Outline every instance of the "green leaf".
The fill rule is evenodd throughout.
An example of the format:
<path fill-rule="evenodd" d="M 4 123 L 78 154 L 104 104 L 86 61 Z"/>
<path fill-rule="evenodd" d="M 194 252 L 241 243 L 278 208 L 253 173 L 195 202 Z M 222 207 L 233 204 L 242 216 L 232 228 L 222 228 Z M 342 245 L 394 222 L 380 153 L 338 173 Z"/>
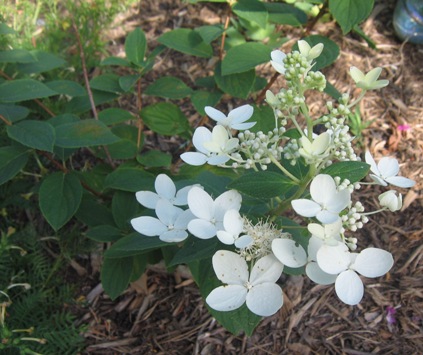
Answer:
<path fill-rule="evenodd" d="M 29 113 L 29 109 L 23 106 L 18 105 L 6 104 L 0 104 L 0 115 L 10 122 L 13 123 L 17 122 L 27 117 Z"/>
<path fill-rule="evenodd" d="M 344 35 L 350 32 L 353 28 L 367 18 L 370 14 L 373 8 L 374 4 L 374 0 L 329 0 L 329 10 L 336 20 L 341 27 L 342 31 Z"/>
<path fill-rule="evenodd" d="M 370 48 L 375 49 L 377 49 L 375 42 L 368 36 L 367 36 L 361 28 L 357 25 L 356 24 L 353 28 L 353 32 L 357 33 L 357 34 L 365 40 Z"/>
<path fill-rule="evenodd" d="M 12 29 L 12 28 L 8 26 L 4 23 L 0 23 L 0 35 L 12 34 L 16 34 L 16 31 Z"/>
<path fill-rule="evenodd" d="M 63 115 L 58 115 L 46 121 L 50 124 L 55 128 L 61 125 L 69 123 L 76 122 L 80 121 L 79 117 L 75 115 L 71 114 L 61 114 Z M 68 149 L 60 147 L 59 147 L 55 145 L 53 150 L 54 154 L 58 155 L 62 160 L 65 160 L 75 152 L 75 149 Z"/>
<path fill-rule="evenodd" d="M 170 167 L 172 161 L 172 157 L 170 154 L 166 153 L 156 150 L 150 150 L 138 156 L 137 157 L 137 161 L 141 164 L 146 167 Z"/>
<path fill-rule="evenodd" d="M 135 232 L 128 235 L 120 239 L 109 248 L 105 253 L 105 258 L 119 258 L 132 256 L 146 253 L 153 250 L 166 246 L 170 244 L 162 241 L 157 237 L 147 237 Z"/>
<path fill-rule="evenodd" d="M 368 173 L 370 169 L 370 165 L 363 162 L 358 162 L 349 161 L 345 162 L 338 162 L 333 164 L 326 168 L 321 171 L 321 174 L 327 174 L 333 177 L 340 176 L 341 180 L 346 179 L 350 180 L 351 184 L 357 182 L 363 179 Z"/>
<path fill-rule="evenodd" d="M 121 125 L 115 126 L 111 128 L 112 133 L 121 138 L 121 140 L 115 143 L 111 144 L 107 146 L 109 151 L 110 156 L 114 159 L 131 159 L 136 156 L 138 151 L 137 142 L 138 129 L 136 127 L 124 124 L 126 125 Z M 106 153 L 102 150 L 98 151 L 98 156 L 106 158 Z M 143 135 L 140 136 L 143 138 Z"/>
<path fill-rule="evenodd" d="M 90 100 L 88 94 L 83 96 L 78 96 L 71 99 L 65 106 L 65 112 L 79 114 L 83 113 L 92 109 Z M 117 93 L 113 93 L 105 91 L 92 90 L 93 97 L 95 106 L 111 101 L 118 97 Z"/>
<path fill-rule="evenodd" d="M 89 229 L 86 233 L 86 236 L 90 239 L 99 242 L 114 242 L 121 238 L 120 230 L 118 228 L 108 225 L 100 225 Z"/>
<path fill-rule="evenodd" d="M 76 82 L 68 80 L 54 80 L 56 81 L 52 81 L 45 83 L 45 85 L 55 92 L 73 97 L 78 96 L 82 96 L 87 95 L 86 89 Z"/>
<path fill-rule="evenodd" d="M 136 75 L 128 75 L 119 77 L 119 85 L 124 92 L 128 92 L 137 82 L 141 77 L 139 74 L 134 74 Z"/>
<path fill-rule="evenodd" d="M 108 65 L 112 65 L 128 67 L 131 66 L 130 62 L 123 58 L 111 56 L 112 57 L 105 58 L 105 59 L 101 61 L 100 65 L 103 66 Z"/>
<path fill-rule="evenodd" d="M 62 227 L 67 222 L 68 222 L 78 209 L 82 198 L 82 187 L 78 178 L 74 175 L 57 172 L 45 178 L 40 187 L 39 194 L 39 203 L 42 214 L 53 228 L 56 231 Z"/>
<path fill-rule="evenodd" d="M 227 75 L 223 76 L 221 72 L 221 62 L 218 62 L 215 68 L 215 79 L 218 86 L 222 91 L 231 95 L 238 98 L 247 99 L 248 95 L 252 88 L 255 80 L 255 71 L 254 69 L 241 73 Z"/>
<path fill-rule="evenodd" d="M 213 55 L 213 50 L 210 44 L 204 42 L 200 34 L 193 30 L 185 28 L 180 28 L 165 33 L 157 39 L 159 43 L 166 45 L 168 47 L 181 52 L 195 56 L 209 58 Z"/>
<path fill-rule="evenodd" d="M 172 136 L 190 131 L 190 126 L 187 117 L 182 112 L 178 106 L 170 103 L 156 103 L 158 104 L 149 105 L 141 111 L 141 115 L 144 122 L 150 129 L 159 134 Z"/>
<path fill-rule="evenodd" d="M 82 222 L 88 226 L 93 227 L 101 225 L 109 225 L 114 226 L 113 216 L 110 210 L 90 195 L 85 194 L 82 199 L 80 206 L 75 216 Z"/>
<path fill-rule="evenodd" d="M 213 256 L 217 249 L 219 243 L 217 238 L 213 238 L 204 240 L 194 237 L 189 237 L 184 243 L 183 247 L 177 252 L 171 261 L 167 266 L 175 266 L 181 264 L 185 264 L 196 261 L 201 260 L 208 258 L 209 260 Z"/>
<path fill-rule="evenodd" d="M 315 61 L 316 62 L 312 69 L 313 71 L 317 71 L 328 66 L 334 62 L 338 58 L 340 51 L 339 46 L 333 41 L 326 37 L 319 35 L 313 35 L 303 38 L 311 47 L 319 43 L 324 43 L 324 48 L 321 54 Z M 293 50 L 298 50 L 298 46 L 296 43 L 293 47 Z"/>
<path fill-rule="evenodd" d="M 127 167 L 120 167 L 108 175 L 105 181 L 105 188 L 111 188 L 124 191 L 135 192 L 143 190 L 152 190 L 154 186 L 155 176 L 152 174 L 144 171 L 140 169 Z"/>
<path fill-rule="evenodd" d="M 268 20 L 268 14 L 267 10 L 265 6 L 261 1 L 257 0 L 238 0 L 232 8 L 233 12 L 245 20 L 253 22 L 257 24 L 262 28 L 266 27 Z"/>
<path fill-rule="evenodd" d="M 90 82 L 90 88 L 95 89 L 100 91 L 104 91 L 112 93 L 118 93 L 116 94 L 122 93 L 122 89 L 120 85 L 119 84 L 119 76 L 114 74 L 104 74 L 93 78 Z"/>
<path fill-rule="evenodd" d="M 335 99 L 338 100 L 342 95 L 331 83 L 327 81 L 326 84 L 326 88 L 325 86 L 324 92 L 326 93 Z"/>
<path fill-rule="evenodd" d="M 225 76 L 231 74 L 240 73 L 245 72 L 251 69 L 254 69 L 257 65 L 271 61 L 270 59 L 271 48 L 261 43 L 249 42 L 230 48 L 222 62 L 222 75 Z"/>
<path fill-rule="evenodd" d="M 192 89 L 186 85 L 183 81 L 175 77 L 161 77 L 148 86 L 144 92 L 146 95 L 156 96 L 164 98 L 175 99 L 181 99 L 191 95 Z"/>
<path fill-rule="evenodd" d="M 211 106 L 213 107 L 218 103 L 222 96 L 222 92 L 215 90 L 213 91 L 197 90 L 191 95 L 191 101 L 197 111 L 198 112 L 202 115 L 206 115 L 204 108 L 207 106 Z"/>
<path fill-rule="evenodd" d="M 264 4 L 266 8 L 269 13 L 269 21 L 274 23 L 288 25 L 297 27 L 306 24 L 307 20 L 307 14 L 303 11 L 296 7 L 291 5 L 277 2 L 278 3 L 269 3 L 265 2 Z"/>
<path fill-rule="evenodd" d="M 147 42 L 146 37 L 144 33 L 140 28 L 137 28 L 129 34 L 126 39 L 125 44 L 125 51 L 127 59 L 135 65 L 142 66 L 144 62 L 145 52 L 146 52 Z"/>
<path fill-rule="evenodd" d="M 208 44 L 212 42 L 212 41 L 216 39 L 223 34 L 224 30 L 222 25 L 205 25 L 207 26 L 202 26 L 195 28 L 195 32 L 196 30 L 200 35 L 204 42 Z"/>
<path fill-rule="evenodd" d="M 139 204 L 136 199 L 135 194 L 131 192 L 117 191 L 113 194 L 112 205 L 112 212 L 115 223 L 120 229 L 127 229 L 130 225 L 130 220 L 138 215 L 139 215 Z"/>
<path fill-rule="evenodd" d="M 101 282 L 105 292 L 109 295 L 112 300 L 116 299 L 127 287 L 129 283 L 132 272 L 133 264 L 133 257 L 127 258 L 120 258 L 112 259 L 104 258 L 101 270 Z"/>
<path fill-rule="evenodd" d="M 31 148 L 51 152 L 53 152 L 53 148 L 55 140 L 55 131 L 53 126 L 46 122 L 42 121 L 28 120 L 24 120 L 26 121 L 21 121 L 11 126 L 7 126 L 7 133 L 10 138 L 15 140 L 20 143 Z"/>
<path fill-rule="evenodd" d="M 45 72 L 64 66 L 66 63 L 66 61 L 59 57 L 51 53 L 35 50 L 30 52 L 32 56 L 36 58 L 36 61 L 33 62 L 21 63 L 17 66 L 19 71 L 28 74 L 33 74 Z"/>
<path fill-rule="evenodd" d="M 8 146 L 0 148 L 0 185 L 11 179 L 18 174 L 21 169 L 25 166 L 28 160 L 28 149 L 23 147 L 17 146 Z"/>
<path fill-rule="evenodd" d="M 42 83 L 33 79 L 15 79 L 17 80 L 3 82 L 0 86 L 0 102 L 4 102 L 9 103 L 17 102 L 47 97 L 59 94 L 48 87 Z"/>
<path fill-rule="evenodd" d="M 273 111 L 271 107 L 267 105 L 259 106 L 253 105 L 254 109 L 252 117 L 246 122 L 256 122 L 256 124 L 249 130 L 256 133 L 260 131 L 266 133 L 273 130 L 275 127 L 275 117 Z"/>
<path fill-rule="evenodd" d="M 230 189 L 235 189 L 244 194 L 255 198 L 266 199 L 284 195 L 291 189 L 296 186 L 291 180 L 282 174 L 269 171 L 260 171 L 258 172 L 248 173 L 233 181 L 228 186 Z"/>
<path fill-rule="evenodd" d="M 28 51 L 23 49 L 12 49 L 10 50 L 4 51 L 0 51 L 0 63 L 28 63 L 35 62 L 36 58 Z"/>
<path fill-rule="evenodd" d="M 119 137 L 115 136 L 105 124 L 95 119 L 89 119 L 60 125 L 56 129 L 56 145 L 65 148 L 75 148 L 91 146 L 105 145 L 114 143 L 120 140 Z"/>
<path fill-rule="evenodd" d="M 98 116 L 99 120 L 105 124 L 106 125 L 111 125 L 119 123 L 127 122 L 129 120 L 135 119 L 134 118 L 130 112 L 126 110 L 118 108 L 109 108 L 99 112 Z"/>

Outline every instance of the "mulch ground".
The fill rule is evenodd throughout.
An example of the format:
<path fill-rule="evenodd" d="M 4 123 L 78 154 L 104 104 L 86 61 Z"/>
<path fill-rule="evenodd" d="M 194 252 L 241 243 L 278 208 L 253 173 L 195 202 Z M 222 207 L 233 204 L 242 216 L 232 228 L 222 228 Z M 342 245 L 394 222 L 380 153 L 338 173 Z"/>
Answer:
<path fill-rule="evenodd" d="M 392 17 L 395 1 L 378 1 L 373 13 L 361 28 L 377 44 L 377 50 L 370 49 L 363 40 L 351 35 L 343 37 L 339 29 L 333 22 L 316 24 L 312 32 L 329 36 L 341 47 L 341 54 L 337 62 L 325 70 L 328 80 L 343 92 L 352 84 L 347 70 L 353 65 L 366 72 L 378 65 L 384 69 L 382 76 L 390 81 L 389 87 L 368 94 L 360 106 L 363 122 L 373 122 L 363 133 L 362 143 L 377 159 L 386 155 L 396 157 L 401 163 L 401 174 L 415 180 L 417 184 L 414 188 L 404 191 L 404 206 L 402 212 L 377 214 L 358 234 L 359 245 L 379 247 L 391 251 L 396 262 L 390 273 L 380 279 L 365 279 L 365 297 L 357 307 L 348 306 L 339 301 L 332 287 L 317 285 L 302 277 L 287 277 L 281 280 L 284 293 L 284 306 L 278 313 L 263 320 L 251 337 L 230 334 L 209 315 L 197 288 L 186 270 L 180 268 L 174 273 L 168 273 L 162 265 L 154 265 L 118 299 L 113 301 L 104 293 L 98 280 L 98 272 L 92 272 L 91 285 L 82 289 L 81 293 L 88 305 L 77 310 L 78 323 L 87 325 L 85 336 L 89 345 L 84 353 L 91 354 L 352 354 L 423 354 L 423 285 L 422 202 L 423 100 L 421 86 L 423 82 L 423 46 L 399 42 L 393 32 Z M 111 53 L 122 56 L 125 34 L 138 26 L 142 27 L 149 40 L 149 46 L 154 46 L 156 38 L 165 31 L 180 27 L 187 27 L 224 22 L 226 13 L 220 4 L 190 5 L 184 2 L 167 0 L 162 1 L 146 0 L 119 17 L 113 30 L 108 33 Z M 198 76 L 204 76 L 213 66 L 212 61 L 185 56 L 169 50 L 160 55 L 153 72 L 146 77 L 146 85 L 163 75 L 175 75 L 191 85 Z M 379 189 L 362 187 L 360 199 L 368 210 L 376 209 Z M 172 139 L 166 140 L 147 133 L 147 144 L 169 150 L 178 146 Z M 291 40 L 281 49 L 287 52 L 300 35 L 299 29 L 286 33 Z M 201 119 L 188 104 L 182 103 L 182 109 L 195 122 Z M 317 112 L 325 105 L 321 97 L 312 97 L 309 104 Z M 259 69 L 270 76 L 272 72 L 268 63 Z M 135 104 L 129 99 L 120 103 L 127 108 Z M 225 111 L 232 102 L 224 102 L 221 108 Z M 388 315 L 394 316 L 394 322 L 388 322 Z M 145 105 L 152 101 L 150 97 L 145 97 Z M 357 96 L 358 92 L 352 91 L 351 96 Z M 272 88 L 275 93 L 278 82 Z"/>

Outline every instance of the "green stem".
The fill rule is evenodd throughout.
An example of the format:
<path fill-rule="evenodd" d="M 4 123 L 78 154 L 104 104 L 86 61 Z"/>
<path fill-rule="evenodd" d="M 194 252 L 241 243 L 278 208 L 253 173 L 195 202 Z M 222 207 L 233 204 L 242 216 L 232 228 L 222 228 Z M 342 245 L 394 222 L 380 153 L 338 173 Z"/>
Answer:
<path fill-rule="evenodd" d="M 287 176 L 293 181 L 298 184 L 301 182 L 300 180 L 293 175 L 286 169 L 281 165 L 279 161 L 278 162 L 274 156 L 270 154 L 269 156 L 268 156 L 273 163 Z"/>
<path fill-rule="evenodd" d="M 347 106 L 349 108 L 353 107 L 354 106 L 360 102 L 362 100 L 366 93 L 366 90 L 363 90 L 360 94 L 358 98 Z"/>

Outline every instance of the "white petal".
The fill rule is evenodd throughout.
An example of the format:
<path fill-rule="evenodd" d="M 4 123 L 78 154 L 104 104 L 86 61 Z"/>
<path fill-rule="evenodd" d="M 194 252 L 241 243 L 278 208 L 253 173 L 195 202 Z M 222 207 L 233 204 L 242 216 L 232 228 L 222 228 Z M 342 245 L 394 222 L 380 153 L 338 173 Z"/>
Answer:
<path fill-rule="evenodd" d="M 159 219 L 148 216 L 141 216 L 143 217 L 138 217 L 131 220 L 131 225 L 137 232 L 142 234 L 146 236 L 158 236 L 167 231 L 167 226 L 164 225 Z"/>
<path fill-rule="evenodd" d="M 212 140 L 212 133 L 206 128 L 201 126 L 196 129 L 194 133 L 192 141 L 194 146 L 198 151 L 202 153 L 206 154 L 209 152 L 204 148 L 203 144 L 204 142 Z"/>
<path fill-rule="evenodd" d="M 140 191 L 136 193 L 136 198 L 139 203 L 144 206 L 150 209 L 155 209 L 157 203 L 160 198 L 156 193 L 149 191 Z"/>
<path fill-rule="evenodd" d="M 252 287 L 249 291 L 246 297 L 246 304 L 250 311 L 260 316 L 270 316 L 274 314 L 282 307 L 283 303 L 283 296 L 282 291 L 280 287 L 274 283 L 265 283 L 257 286 Z"/>
<path fill-rule="evenodd" d="M 322 210 L 324 211 L 321 211 L 316 214 L 316 218 L 322 223 L 326 224 L 330 223 L 334 223 L 338 221 L 340 217 L 339 217 L 338 213 L 336 213 L 326 210 Z"/>
<path fill-rule="evenodd" d="M 364 287 L 362 282 L 359 276 L 352 270 L 348 270 L 341 273 L 337 278 L 335 282 L 335 290 L 337 294 L 341 301 L 349 305 L 354 305 L 358 304 L 361 300 L 363 296 L 364 292 Z"/>
<path fill-rule="evenodd" d="M 237 209 L 231 209 L 226 212 L 224 216 L 223 223 L 225 230 L 230 233 L 237 236 L 243 231 L 243 226 L 244 222 L 243 219 L 239 213 Z"/>
<path fill-rule="evenodd" d="M 248 247 L 253 242 L 253 238 L 251 236 L 247 235 L 242 235 L 242 236 L 235 240 L 235 247 L 241 249 Z"/>
<path fill-rule="evenodd" d="M 175 229 L 166 232 L 160 235 L 159 239 L 165 242 L 180 242 L 184 240 L 188 237 L 188 233 L 185 230 Z"/>
<path fill-rule="evenodd" d="M 311 48 L 309 44 L 304 40 L 299 40 L 297 44 L 298 44 L 298 47 L 301 54 L 305 56 L 308 56 L 309 53 Z"/>
<path fill-rule="evenodd" d="M 351 200 L 351 193 L 347 188 L 336 193 L 333 198 L 328 203 L 327 209 L 333 212 L 339 213 L 340 212 L 349 205 L 349 204 Z M 326 223 L 334 223 L 335 221 L 333 222 L 323 222 Z"/>
<path fill-rule="evenodd" d="M 372 174 L 370 174 L 369 177 L 379 185 L 383 186 L 387 186 L 388 185 L 383 179 L 376 175 Z"/>
<path fill-rule="evenodd" d="M 376 248 L 368 248 L 363 250 L 358 254 L 352 267 L 355 270 L 365 277 L 371 277 L 369 278 L 379 277 L 385 274 L 392 268 L 394 261 L 392 255 L 388 252 L 382 249 Z"/>
<path fill-rule="evenodd" d="M 385 179 L 389 177 L 395 176 L 398 174 L 399 170 L 399 164 L 397 160 L 394 158 L 384 157 L 378 162 L 378 167 L 381 177 Z"/>
<path fill-rule="evenodd" d="M 277 259 L 283 264 L 289 267 L 293 268 L 297 268 L 302 266 L 307 263 L 307 256 L 304 248 L 299 245 L 297 245 L 295 241 L 290 239 L 274 239 L 272 242 L 272 250 Z"/>
<path fill-rule="evenodd" d="M 365 159 L 366 163 L 370 165 L 370 169 L 374 174 L 379 175 L 380 175 L 380 173 L 377 167 L 377 165 L 374 159 L 369 151 L 366 151 L 365 155 Z"/>
<path fill-rule="evenodd" d="M 207 159 L 207 163 L 211 165 L 220 165 L 225 163 L 231 159 L 228 156 L 224 155 L 213 155 L 208 158 Z"/>
<path fill-rule="evenodd" d="M 374 83 L 379 77 L 382 71 L 382 68 L 378 67 L 377 67 L 369 71 L 365 76 L 365 81 L 367 85 Z"/>
<path fill-rule="evenodd" d="M 208 295 L 206 299 L 206 303 L 213 309 L 220 311 L 231 311 L 236 309 L 242 306 L 246 300 L 247 290 L 245 287 L 238 285 L 230 285 L 228 286 L 221 286 L 215 289 Z"/>
<path fill-rule="evenodd" d="M 215 211 L 214 215 L 216 220 L 223 221 L 224 216 L 227 211 L 233 209 L 239 211 L 241 204 L 242 198 L 239 192 L 235 190 L 230 190 L 223 193 L 217 197 L 214 203 Z"/>
<path fill-rule="evenodd" d="M 247 264 L 243 257 L 236 253 L 230 251 L 224 250 L 218 250 L 213 256 L 212 260 L 213 268 L 218 279 L 224 283 L 229 284 L 244 285 L 248 280 L 249 273 Z"/>
<path fill-rule="evenodd" d="M 365 77 L 364 73 L 362 72 L 357 68 L 353 66 L 351 67 L 350 68 L 350 74 L 353 79 L 356 83 L 362 81 L 364 81 Z"/>
<path fill-rule="evenodd" d="M 254 286 L 255 286 L 261 283 L 269 282 L 273 282 L 273 283 L 277 281 L 281 275 L 283 270 L 283 266 L 276 258 L 276 257 L 270 254 L 261 258 L 254 264 L 250 277 L 249 282 Z"/>
<path fill-rule="evenodd" d="M 216 226 L 209 221 L 201 219 L 192 219 L 188 224 L 187 228 L 191 234 L 198 238 L 203 239 L 209 239 L 215 236 L 217 231 Z"/>
<path fill-rule="evenodd" d="M 248 123 L 231 124 L 231 128 L 237 130 L 246 130 L 251 128 L 258 122 L 246 122 Z"/>
<path fill-rule="evenodd" d="M 285 74 L 286 70 L 285 65 L 284 67 L 284 63 L 280 63 L 275 61 L 271 61 L 271 64 L 276 71 L 282 74 Z"/>
<path fill-rule="evenodd" d="M 412 180 L 401 176 L 392 176 L 394 177 L 389 177 L 385 179 L 389 184 L 399 187 L 405 188 L 409 188 L 414 186 L 415 185 L 415 181 Z"/>
<path fill-rule="evenodd" d="M 210 195 L 202 189 L 196 186 L 194 186 L 188 193 L 187 201 L 190 210 L 196 217 L 210 221 L 214 216 L 214 202 Z"/>
<path fill-rule="evenodd" d="M 155 184 L 155 189 L 159 196 L 160 196 L 168 200 L 170 200 L 174 198 L 176 193 L 176 188 L 174 182 L 165 174 L 160 174 L 156 177 Z"/>
<path fill-rule="evenodd" d="M 317 259 L 317 253 L 318 251 L 324 243 L 324 240 L 314 236 L 311 236 L 309 240 L 308 249 L 307 247 L 308 256 L 308 260 L 311 260 L 316 261 Z"/>
<path fill-rule="evenodd" d="M 285 60 L 286 55 L 285 53 L 279 50 L 275 50 L 271 52 L 271 59 L 276 62 L 281 63 L 283 63 L 284 58 Z"/>
<path fill-rule="evenodd" d="M 220 111 L 210 106 L 206 106 L 204 109 L 207 115 L 211 118 L 217 122 L 220 122 L 226 119 L 226 115 Z"/>
<path fill-rule="evenodd" d="M 194 185 L 189 185 L 191 186 L 187 186 L 177 191 L 176 195 L 172 202 L 173 202 L 174 205 L 181 206 L 187 205 L 187 197 L 188 193 L 193 186 Z"/>
<path fill-rule="evenodd" d="M 217 238 L 224 244 L 229 245 L 233 245 L 236 239 L 236 237 L 234 237 L 234 235 L 224 230 L 218 230 L 216 236 L 217 234 Z"/>
<path fill-rule="evenodd" d="M 307 265 L 305 270 L 308 277 L 314 282 L 318 284 L 325 285 L 333 284 L 335 281 L 338 275 L 334 275 L 326 273 L 318 266 L 317 262 L 309 262 Z"/>
<path fill-rule="evenodd" d="M 314 154 L 319 155 L 323 153 L 328 147 L 331 139 L 330 135 L 326 132 L 325 132 L 321 134 L 313 141 L 312 146 L 312 150 Z"/>
<path fill-rule="evenodd" d="M 308 58 L 310 59 L 308 60 L 314 59 L 318 57 L 319 57 L 322 52 L 324 48 L 324 44 L 323 43 L 319 43 L 314 46 L 313 46 L 309 52 Z"/>
<path fill-rule="evenodd" d="M 191 220 L 195 219 L 195 217 L 190 210 L 186 210 L 181 213 L 178 216 L 174 223 L 175 230 L 176 229 L 187 229 L 188 224 Z"/>
<path fill-rule="evenodd" d="M 325 228 L 321 225 L 317 223 L 309 223 L 307 229 L 308 227 L 308 231 L 313 235 L 321 239 L 325 239 Z"/>
<path fill-rule="evenodd" d="M 183 210 L 179 208 L 174 206 L 167 200 L 162 199 L 157 202 L 155 213 L 160 220 L 160 221 L 166 225 L 166 226 L 173 225 L 176 220 L 179 216 L 179 215 L 183 213 Z"/>
<path fill-rule="evenodd" d="M 229 112 L 228 116 L 231 120 L 231 127 L 233 127 L 233 124 L 236 124 L 244 122 L 248 120 L 252 115 L 254 110 L 252 106 L 250 105 L 244 105 L 237 108 L 236 108 Z"/>
<path fill-rule="evenodd" d="M 320 210 L 321 212 L 321 206 L 317 203 L 313 201 L 305 199 L 299 199 L 297 200 L 292 200 L 291 204 L 296 213 L 302 216 L 307 217 L 314 217 Z"/>
<path fill-rule="evenodd" d="M 196 166 L 200 166 L 206 163 L 209 157 L 202 153 L 198 152 L 186 152 L 180 155 L 181 159 L 186 163 L 190 165 Z"/>
<path fill-rule="evenodd" d="M 312 199 L 320 204 L 326 204 L 333 199 L 337 192 L 336 185 L 334 179 L 330 175 L 324 174 L 320 174 L 315 177 L 310 185 L 310 192 Z"/>
<path fill-rule="evenodd" d="M 316 260 L 320 268 L 325 272 L 331 274 L 338 274 L 348 268 L 350 264 L 351 260 L 350 254 L 346 245 L 340 242 L 337 246 L 324 245 L 318 250 Z"/>

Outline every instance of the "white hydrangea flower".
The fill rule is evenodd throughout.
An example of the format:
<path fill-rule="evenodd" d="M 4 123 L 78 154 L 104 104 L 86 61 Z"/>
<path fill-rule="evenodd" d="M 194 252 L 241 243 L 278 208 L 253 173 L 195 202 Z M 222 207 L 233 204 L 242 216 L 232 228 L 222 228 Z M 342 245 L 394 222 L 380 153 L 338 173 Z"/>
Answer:
<path fill-rule="evenodd" d="M 286 69 L 283 60 L 285 59 L 286 55 L 285 53 L 279 50 L 275 50 L 271 52 L 271 64 L 275 70 L 281 74 L 285 74 Z"/>
<path fill-rule="evenodd" d="M 230 251 L 220 250 L 215 253 L 212 259 L 213 267 L 217 277 L 221 281 L 226 285 L 215 288 L 206 298 L 207 304 L 212 308 L 218 311 L 230 311 L 240 308 L 245 302 L 250 311 L 260 316 L 270 316 L 276 313 L 283 305 L 283 297 L 282 290 L 276 283 L 283 271 L 283 265 L 271 254 L 257 260 L 249 274 L 247 262 L 240 255 Z"/>
<path fill-rule="evenodd" d="M 158 201 L 162 199 L 167 200 L 174 205 L 180 206 L 187 205 L 187 198 L 188 192 L 192 186 L 188 186 L 176 191 L 176 187 L 172 179 L 165 174 L 159 174 L 156 178 L 155 183 L 155 187 L 156 193 L 151 191 L 140 191 L 136 193 L 136 198 L 139 203 L 145 207 L 151 209 L 155 209 Z"/>
<path fill-rule="evenodd" d="M 379 202 L 382 207 L 386 207 L 392 212 L 399 211 L 402 207 L 402 195 L 400 194 L 397 195 L 397 191 L 391 190 L 385 192 L 378 196 Z"/>
<path fill-rule="evenodd" d="M 247 235 L 239 236 L 244 230 L 244 221 L 237 209 L 231 209 L 226 212 L 224 216 L 223 223 L 224 230 L 217 230 L 217 238 L 223 243 L 229 245 L 234 245 L 238 248 L 245 248 L 249 246 L 253 241 L 251 237 Z"/>
<path fill-rule="evenodd" d="M 398 187 L 407 188 L 414 186 L 415 182 L 413 180 L 400 176 L 396 176 L 399 172 L 399 165 L 398 161 L 394 158 L 387 157 L 383 157 L 377 165 L 369 151 L 366 151 L 365 155 L 365 159 L 366 163 L 370 165 L 370 170 L 374 173 L 369 176 L 378 184 L 384 186 L 390 184 Z"/>
<path fill-rule="evenodd" d="M 229 139 L 227 131 L 221 126 L 214 126 L 213 133 L 205 127 L 199 127 L 195 130 L 192 141 L 194 146 L 197 150 L 197 152 L 186 152 L 181 155 L 181 159 L 189 165 L 199 166 L 207 163 L 211 165 L 218 165 L 226 163 L 230 159 L 228 155 L 238 144 L 238 139 Z M 215 148 L 220 152 L 212 152 L 205 147 L 205 143 L 215 145 Z"/>
<path fill-rule="evenodd" d="M 308 224 L 308 230 L 312 236 L 321 240 L 326 244 L 331 245 L 336 245 L 341 239 L 340 235 L 343 228 L 341 219 L 338 219 L 336 222 L 328 224 L 321 225 L 316 223 L 312 223 Z"/>
<path fill-rule="evenodd" d="M 205 109 L 206 114 L 211 118 L 216 121 L 218 125 L 221 125 L 227 129 L 244 130 L 250 129 L 252 127 L 257 123 L 255 122 L 251 122 L 245 123 L 253 114 L 254 108 L 250 105 L 244 105 L 230 111 L 228 116 L 216 109 L 210 106 L 206 106 Z"/>
<path fill-rule="evenodd" d="M 324 47 L 323 43 L 319 43 L 312 47 L 305 41 L 303 40 L 299 40 L 298 43 L 299 52 L 310 62 L 314 59 L 320 56 L 324 48 Z"/>
<path fill-rule="evenodd" d="M 339 298 L 345 303 L 349 305 L 355 305 L 359 303 L 363 297 L 364 291 L 363 283 L 357 273 L 370 278 L 380 277 L 388 272 L 393 265 L 393 258 L 391 254 L 384 250 L 376 248 L 369 248 L 362 250 L 359 254 L 355 253 L 350 253 L 347 246 L 340 242 L 337 246 L 322 245 L 317 252 L 317 262 L 320 268 L 325 272 L 332 275 L 337 275 L 335 283 L 335 290 Z"/>
<path fill-rule="evenodd" d="M 146 236 L 158 236 L 162 241 L 169 242 L 179 242 L 185 240 L 188 236 L 188 232 L 186 231 L 188 224 L 194 217 L 190 210 L 183 210 L 171 204 L 168 200 L 160 199 L 157 203 L 155 211 L 158 218 L 147 216 L 143 216 L 132 219 L 131 222 L 132 227 L 138 232 Z"/>
<path fill-rule="evenodd" d="M 336 222 L 340 218 L 339 213 L 348 206 L 351 200 L 351 193 L 346 189 L 338 191 L 334 180 L 330 175 L 324 174 L 318 174 L 313 180 L 310 186 L 310 193 L 312 200 L 302 199 L 293 200 L 291 204 L 296 213 L 305 217 L 316 217 L 321 223 L 328 224 Z"/>
<path fill-rule="evenodd" d="M 304 157 L 306 161 L 310 162 L 314 162 L 317 160 L 321 160 L 328 156 L 327 152 L 331 142 L 331 136 L 328 132 L 324 132 L 316 137 L 314 137 L 312 142 L 305 136 L 303 136 L 299 139 L 301 146 L 298 151 L 300 155 Z"/>
<path fill-rule="evenodd" d="M 226 191 L 214 200 L 212 198 L 209 194 L 202 189 L 194 186 L 188 193 L 188 204 L 189 208 L 196 218 L 189 222 L 188 227 L 189 232 L 200 239 L 208 239 L 216 236 L 218 230 L 224 230 L 223 221 L 226 212 L 230 210 L 240 211 L 242 196 L 235 190 Z"/>
<path fill-rule="evenodd" d="M 373 69 L 369 72 L 365 74 L 353 65 L 350 69 L 350 74 L 353 79 L 357 85 L 357 87 L 366 90 L 371 90 L 383 88 L 389 84 L 389 80 L 377 80 L 381 74 L 382 68 L 378 67 Z"/>

